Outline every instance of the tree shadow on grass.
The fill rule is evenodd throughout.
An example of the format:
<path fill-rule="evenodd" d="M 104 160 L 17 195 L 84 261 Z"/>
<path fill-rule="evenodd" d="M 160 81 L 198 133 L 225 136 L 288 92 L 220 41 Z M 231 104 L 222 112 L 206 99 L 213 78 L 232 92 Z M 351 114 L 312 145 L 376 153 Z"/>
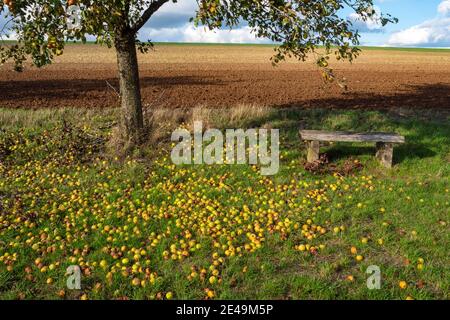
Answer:
<path fill-rule="evenodd" d="M 325 150 L 325 152 L 328 156 L 328 158 L 331 162 L 335 162 L 353 157 L 366 156 L 371 156 L 375 157 L 377 151 L 375 146 L 363 146 L 355 144 L 353 145 L 347 145 L 340 143 L 328 148 L 322 148 L 321 151 Z M 398 144 L 394 146 L 393 164 L 401 163 L 405 160 L 418 159 L 422 159 L 436 156 L 436 153 L 423 144 L 417 143 L 407 143 L 403 144 Z"/>
<path fill-rule="evenodd" d="M 299 129 L 306 129 L 334 131 L 369 132 L 389 132 L 398 133 L 405 136 L 406 143 L 394 145 L 394 163 L 401 163 L 406 160 L 430 158 L 435 156 L 439 153 L 445 153 L 450 143 L 450 123 L 446 121 L 447 114 L 445 110 L 441 113 L 437 110 L 433 110 L 433 114 L 427 113 L 424 117 L 420 110 L 401 116 L 391 110 L 347 110 L 325 109 L 285 108 L 281 109 L 275 109 L 265 116 L 250 121 L 251 125 L 263 126 L 269 124 L 273 128 L 279 128 L 284 138 L 284 146 L 294 147 L 306 152 L 306 147 L 299 135 Z M 369 155 L 375 156 L 376 150 L 375 145 L 371 146 L 355 143 L 338 143 L 325 149 L 331 161 L 338 161 L 353 156 Z"/>
<path fill-rule="evenodd" d="M 332 162 L 336 162 L 340 160 L 346 159 L 351 157 L 369 155 L 367 156 L 375 155 L 376 149 L 375 147 L 366 146 L 362 146 L 343 144 L 339 143 L 327 148 L 321 148 L 321 151 L 327 153 L 328 159 Z"/>
<path fill-rule="evenodd" d="M 438 154 L 432 150 L 424 144 L 418 143 L 406 143 L 401 145 L 394 147 L 394 160 L 393 158 L 394 163 L 400 163 L 406 160 L 411 160 L 416 158 L 421 159 L 433 157 Z"/>

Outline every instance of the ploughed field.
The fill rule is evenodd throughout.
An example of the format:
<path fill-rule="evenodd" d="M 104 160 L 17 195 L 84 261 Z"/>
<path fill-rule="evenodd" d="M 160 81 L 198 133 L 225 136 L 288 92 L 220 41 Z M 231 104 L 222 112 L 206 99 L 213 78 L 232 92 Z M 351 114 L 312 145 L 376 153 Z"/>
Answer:
<path fill-rule="evenodd" d="M 348 87 L 347 92 L 337 85 L 324 84 L 319 72 L 312 61 L 304 62 L 288 61 L 274 68 L 269 60 L 273 52 L 272 46 L 238 45 L 193 45 L 157 44 L 153 52 L 139 57 L 144 104 L 148 107 L 192 107 L 202 105 L 213 107 L 230 107 L 242 104 L 250 104 L 287 107 L 291 106 L 345 108 L 435 108 L 444 109 L 450 107 L 450 50 L 400 50 L 367 48 L 353 64 L 333 61 L 333 66 L 338 75 L 346 79 Z M 66 48 L 66 52 L 52 65 L 42 69 L 29 67 L 22 73 L 16 73 L 7 65 L 0 68 L 0 107 L 19 108 L 64 107 L 110 107 L 118 105 L 118 96 L 113 88 L 118 88 L 115 54 L 113 50 L 91 44 L 85 45 L 70 44 Z"/>

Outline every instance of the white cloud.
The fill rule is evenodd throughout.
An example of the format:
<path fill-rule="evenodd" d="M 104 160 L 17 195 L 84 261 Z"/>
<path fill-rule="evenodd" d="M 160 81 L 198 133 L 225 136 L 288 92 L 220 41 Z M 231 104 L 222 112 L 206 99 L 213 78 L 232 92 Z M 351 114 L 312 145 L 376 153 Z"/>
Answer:
<path fill-rule="evenodd" d="M 388 45 L 401 46 L 413 46 L 436 47 L 450 47 L 450 0 L 444 0 L 439 5 L 437 9 L 438 13 L 437 17 L 406 29 L 393 33 L 388 40 Z"/>
<path fill-rule="evenodd" d="M 434 19 L 401 31 L 392 34 L 388 41 L 388 45 L 407 46 L 418 46 L 441 47 L 450 47 L 450 18 L 443 18 L 441 19 Z"/>
<path fill-rule="evenodd" d="M 362 15 L 355 12 L 351 13 L 347 16 L 347 20 L 349 20 L 352 24 L 354 29 L 360 32 L 367 33 L 376 33 L 383 32 L 382 28 L 383 28 L 381 21 L 381 9 L 377 6 L 372 6 L 376 14 L 371 17 L 367 17 L 366 15 Z"/>
<path fill-rule="evenodd" d="M 251 28 L 247 26 L 238 29 L 228 30 L 219 30 L 213 31 L 207 30 L 203 28 L 195 28 L 192 26 L 188 26 L 183 33 L 183 37 L 184 41 L 189 42 L 210 42 L 221 43 L 225 42 L 236 43 L 257 42 L 261 42 L 261 40 L 256 38 L 251 32 Z"/>
<path fill-rule="evenodd" d="M 179 27 L 187 23 L 192 16 L 193 18 L 198 7 L 197 1 L 193 0 L 179 0 L 175 3 L 171 2 L 171 1 L 163 5 L 150 19 L 146 26 L 152 28 L 168 28 Z"/>
<path fill-rule="evenodd" d="M 195 12 L 198 7 L 196 0 L 178 0 L 177 4 L 170 2 L 166 4 L 150 18 L 149 22 L 139 31 L 139 38 L 142 40 L 150 40 L 156 42 L 197 42 L 220 43 L 255 43 L 268 42 L 262 39 L 257 39 L 251 32 L 251 28 L 245 25 L 238 26 L 232 30 L 225 29 L 210 31 L 203 27 L 195 28 L 192 23 L 189 23 L 189 18 L 195 16 Z"/>
<path fill-rule="evenodd" d="M 450 14 L 450 0 L 445 0 L 441 2 L 438 7 L 438 13 L 442 14 L 440 15 L 449 16 Z"/>
<path fill-rule="evenodd" d="M 155 15 L 159 14 L 172 13 L 170 14 L 177 13 L 193 14 L 198 7 L 198 3 L 194 0 L 178 0 L 175 4 L 171 1 L 165 4 L 159 9 Z"/>
<path fill-rule="evenodd" d="M 171 42 L 171 41 L 194 42 L 219 43 L 259 43 L 268 42 L 263 39 L 258 39 L 251 32 L 251 27 L 246 26 L 231 30 L 219 30 L 211 31 L 201 27 L 196 28 L 191 24 L 186 24 L 182 26 L 174 28 L 145 28 L 140 31 L 140 38 L 146 38 L 146 37 L 155 42 L 162 41 L 162 42 L 166 41 Z"/>

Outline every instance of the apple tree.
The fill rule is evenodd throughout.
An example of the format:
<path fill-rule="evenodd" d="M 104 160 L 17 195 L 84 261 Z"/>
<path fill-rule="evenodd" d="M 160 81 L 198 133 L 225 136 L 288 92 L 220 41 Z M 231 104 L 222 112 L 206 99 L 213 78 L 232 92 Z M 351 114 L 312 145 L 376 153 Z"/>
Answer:
<path fill-rule="evenodd" d="M 147 52 L 152 44 L 140 42 L 137 36 L 138 32 L 161 7 L 171 0 L 4 0 L 0 5 L 0 14 L 4 14 L 8 22 L 6 28 L 15 34 L 17 41 L 13 43 L 1 41 L 0 46 L 0 64 L 12 60 L 17 71 L 21 71 L 26 60 L 31 58 L 31 63 L 38 67 L 49 65 L 55 56 L 63 54 L 65 43 L 74 40 L 86 42 L 87 36 L 94 36 L 97 42 L 116 50 L 120 89 L 123 131 L 134 145 L 140 141 L 144 125 L 140 89 L 137 50 Z M 373 0 L 197 0 L 198 8 L 193 21 L 197 25 L 202 25 L 210 29 L 232 28 L 246 22 L 257 37 L 269 39 L 278 45 L 271 61 L 275 64 L 290 56 L 304 61 L 308 55 L 313 54 L 326 79 L 332 81 L 334 76 L 328 65 L 329 58 L 333 55 L 338 59 L 352 60 L 358 55 L 359 33 L 353 29 L 351 21 L 342 17 L 341 11 L 346 7 L 358 13 L 362 20 L 375 19 L 382 25 L 397 21 L 390 16 L 377 13 L 373 8 Z M 6 32 L 0 29 L 0 36 Z"/>

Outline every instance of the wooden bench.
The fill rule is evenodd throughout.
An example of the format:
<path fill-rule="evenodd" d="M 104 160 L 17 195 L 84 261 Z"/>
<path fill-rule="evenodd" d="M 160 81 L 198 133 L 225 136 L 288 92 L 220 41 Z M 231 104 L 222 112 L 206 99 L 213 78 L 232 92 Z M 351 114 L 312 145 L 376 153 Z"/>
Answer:
<path fill-rule="evenodd" d="M 320 142 L 376 142 L 376 156 L 383 165 L 388 168 L 392 168 L 393 150 L 394 144 L 404 143 L 406 139 L 402 136 L 394 133 L 363 133 L 341 132 L 332 132 L 312 130 L 300 130 L 300 135 L 303 140 L 307 142 L 308 149 L 307 156 L 307 162 L 313 162 L 319 159 Z"/>

